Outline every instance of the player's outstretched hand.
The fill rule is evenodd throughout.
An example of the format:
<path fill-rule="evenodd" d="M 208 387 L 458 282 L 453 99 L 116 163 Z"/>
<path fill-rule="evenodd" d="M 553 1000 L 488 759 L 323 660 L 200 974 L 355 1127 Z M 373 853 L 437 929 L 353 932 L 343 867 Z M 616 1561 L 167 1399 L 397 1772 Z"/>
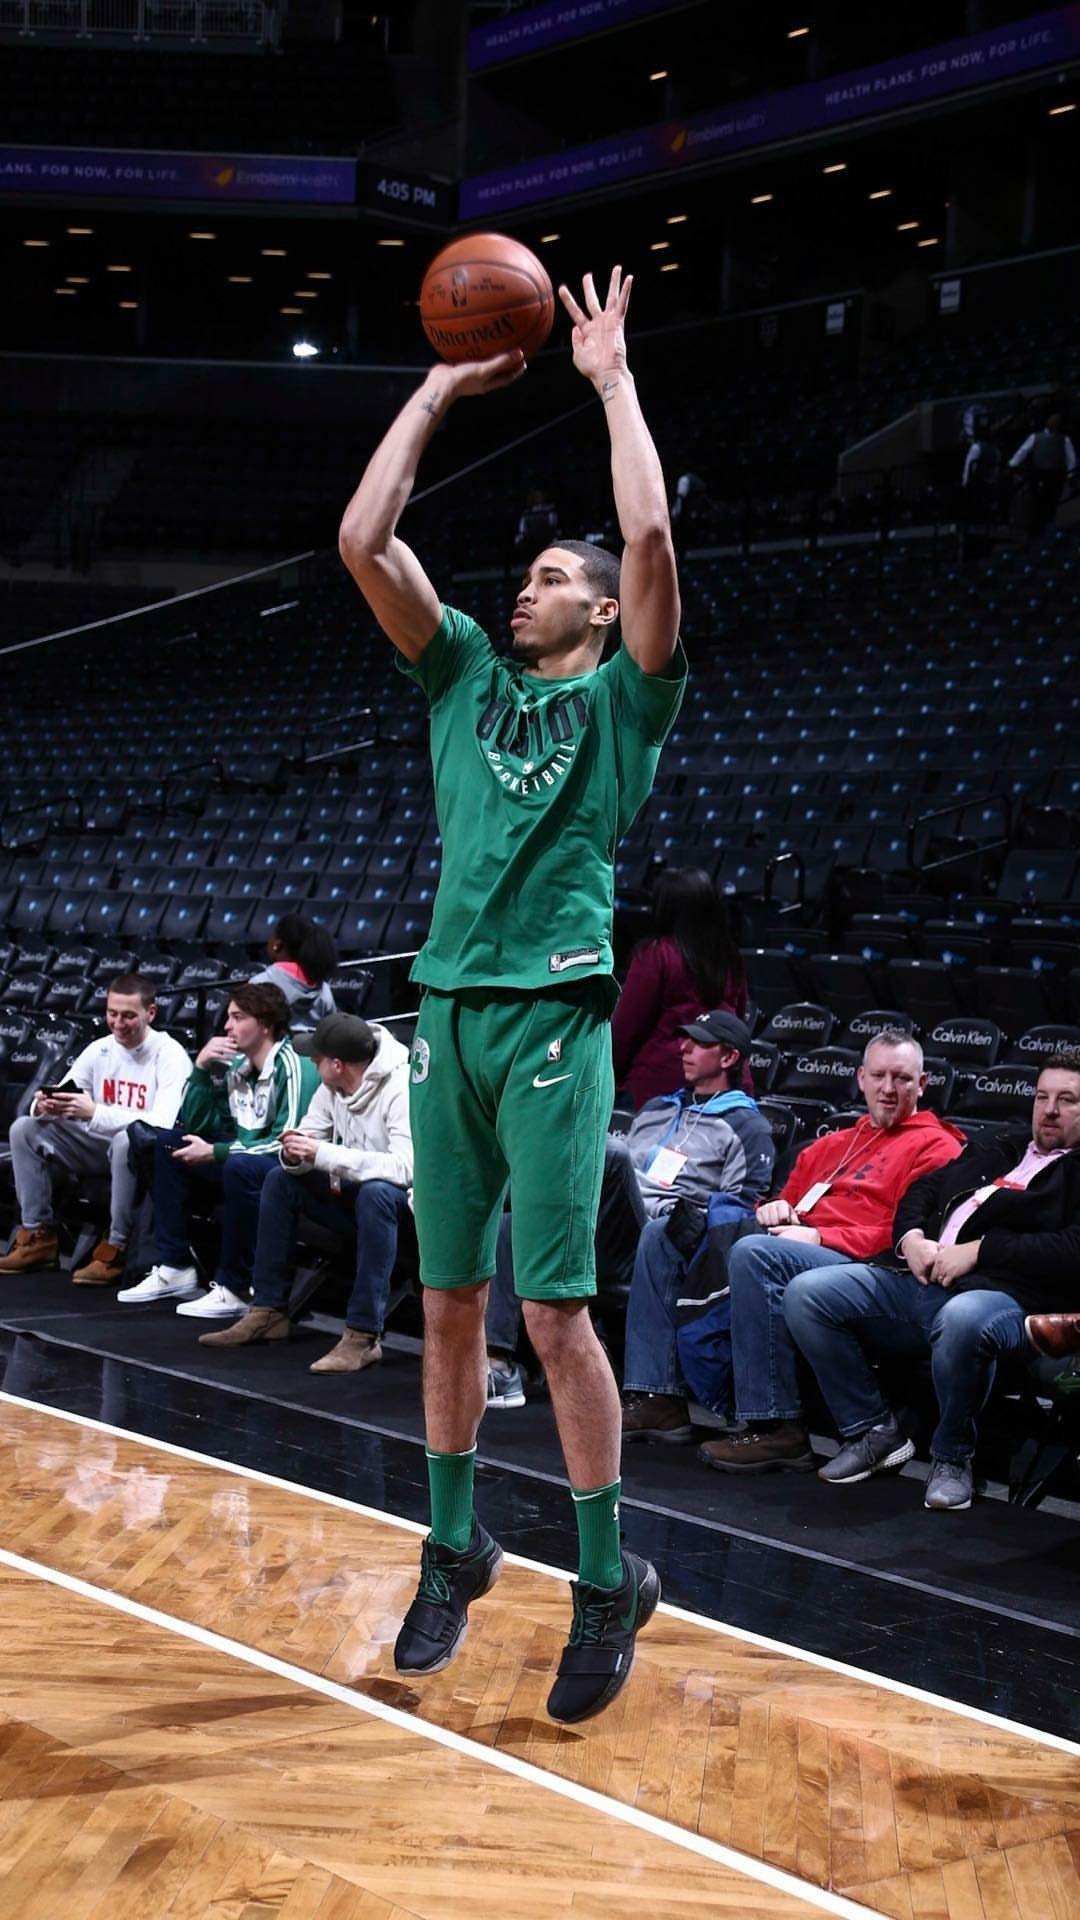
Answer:
<path fill-rule="evenodd" d="M 526 372 L 526 360 L 522 352 L 517 348 L 484 360 L 459 362 L 451 367 L 447 365 L 447 371 L 452 377 L 450 384 L 453 398 L 483 395 L 513 383 Z"/>
<path fill-rule="evenodd" d="M 591 273 L 586 273 L 583 279 L 584 311 L 564 284 L 559 287 L 559 296 L 573 323 L 572 346 L 574 365 L 583 376 L 596 383 L 603 374 L 614 369 L 625 370 L 627 363 L 625 332 L 625 321 L 632 284 L 632 274 L 623 279 L 621 266 L 616 265 L 612 271 L 605 303 L 601 306 Z"/>

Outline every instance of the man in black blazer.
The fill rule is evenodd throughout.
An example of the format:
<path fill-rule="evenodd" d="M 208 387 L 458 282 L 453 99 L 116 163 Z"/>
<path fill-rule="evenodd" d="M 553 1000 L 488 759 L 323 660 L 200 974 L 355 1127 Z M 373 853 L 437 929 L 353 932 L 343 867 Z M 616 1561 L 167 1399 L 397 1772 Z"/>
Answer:
<path fill-rule="evenodd" d="M 785 1296 L 785 1319 L 798 1347 L 813 1368 L 842 1440 L 840 1452 L 820 1470 L 820 1477 L 838 1485 L 860 1481 L 896 1458 L 882 1436 L 895 1435 L 895 1417 L 885 1404 L 870 1355 L 930 1356 L 940 1416 L 932 1441 L 925 1505 L 948 1511 L 971 1506 L 977 1421 L 1001 1361 L 1045 1349 L 1038 1336 L 1050 1316 L 1073 1315 L 1080 1307 L 1080 1048 L 1060 1049 L 1039 1073 L 1030 1130 L 971 1142 L 959 1157 L 912 1184 L 896 1211 L 891 1258 L 829 1271 L 812 1270 L 792 1281 Z"/>

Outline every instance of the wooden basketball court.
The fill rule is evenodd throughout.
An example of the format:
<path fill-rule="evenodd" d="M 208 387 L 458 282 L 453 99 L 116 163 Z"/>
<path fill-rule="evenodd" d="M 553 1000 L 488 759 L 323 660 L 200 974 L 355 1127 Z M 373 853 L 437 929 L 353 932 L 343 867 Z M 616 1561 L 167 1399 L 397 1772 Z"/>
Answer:
<path fill-rule="evenodd" d="M 416 1578 L 419 1527 L 79 1418 L 0 1396 L 0 1623 L 6 1680 L 0 1726 L 0 1913 L 4 1920 L 265 1920 L 450 1920 L 474 1914 L 604 1916 L 883 1914 L 909 1920 L 1075 1920 L 1080 1910 L 1080 1749 L 665 1606 L 641 1638 L 633 1680 L 609 1712 L 579 1730 L 554 1727 L 542 1710 L 569 1616 L 564 1578 L 526 1561 L 510 1560 L 497 1590 L 474 1607 L 463 1653 L 444 1674 L 414 1685 L 394 1674 L 390 1649 Z"/>

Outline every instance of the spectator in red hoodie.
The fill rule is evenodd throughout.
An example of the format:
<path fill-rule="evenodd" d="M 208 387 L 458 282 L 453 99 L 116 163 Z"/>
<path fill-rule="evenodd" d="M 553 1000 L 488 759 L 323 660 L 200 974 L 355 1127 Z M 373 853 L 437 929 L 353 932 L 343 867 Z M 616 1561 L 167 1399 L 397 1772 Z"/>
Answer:
<path fill-rule="evenodd" d="M 779 1196 L 757 1207 L 757 1223 L 765 1231 L 737 1241 L 729 1256 L 732 1351 L 737 1414 L 746 1431 L 709 1442 L 699 1450 L 706 1463 L 724 1472 L 809 1471 L 815 1465 L 803 1419 L 798 1384 L 798 1353 L 784 1317 L 784 1294 L 790 1280 L 809 1269 L 870 1261 L 891 1249 L 892 1223 L 900 1200 L 913 1181 L 944 1166 L 960 1154 L 966 1143 L 961 1131 L 931 1113 L 916 1110 L 926 1082 L 921 1048 L 907 1032 L 885 1029 L 868 1042 L 857 1079 L 869 1111 L 853 1128 L 837 1130 L 809 1144 L 799 1155 Z"/>
<path fill-rule="evenodd" d="M 727 906 L 706 871 L 680 868 L 659 874 L 652 893 L 653 932 L 635 949 L 612 1023 L 616 1087 L 626 1089 L 635 1109 L 681 1085 L 683 1030 L 706 1009 L 726 1009 L 745 1022 L 749 1001 L 745 966 L 731 931 Z M 748 1066 L 743 1065 L 743 1091 L 754 1093 Z"/>

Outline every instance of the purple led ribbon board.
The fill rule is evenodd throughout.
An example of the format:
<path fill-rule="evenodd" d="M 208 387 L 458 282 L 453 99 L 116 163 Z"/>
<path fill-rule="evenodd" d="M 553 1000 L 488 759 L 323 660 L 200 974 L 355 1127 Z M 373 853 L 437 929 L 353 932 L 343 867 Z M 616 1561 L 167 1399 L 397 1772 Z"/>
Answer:
<path fill-rule="evenodd" d="M 660 173 L 814 131 L 819 131 L 1075 59 L 1080 51 L 1080 4 L 1068 4 L 1011 25 L 928 48 L 868 67 L 734 105 L 706 111 L 679 122 L 659 124 L 466 179 L 460 191 L 459 219 L 471 220 L 542 201 L 563 198 L 619 181 Z"/>
<path fill-rule="evenodd" d="M 230 156 L 126 150 L 83 150 L 72 148 L 0 147 L 0 191 L 15 193 L 40 192 L 68 196 L 85 194 L 160 199 L 201 200 L 222 203 L 258 201 L 353 205 L 356 197 L 356 161 L 344 159 L 295 158 L 290 156 Z"/>

